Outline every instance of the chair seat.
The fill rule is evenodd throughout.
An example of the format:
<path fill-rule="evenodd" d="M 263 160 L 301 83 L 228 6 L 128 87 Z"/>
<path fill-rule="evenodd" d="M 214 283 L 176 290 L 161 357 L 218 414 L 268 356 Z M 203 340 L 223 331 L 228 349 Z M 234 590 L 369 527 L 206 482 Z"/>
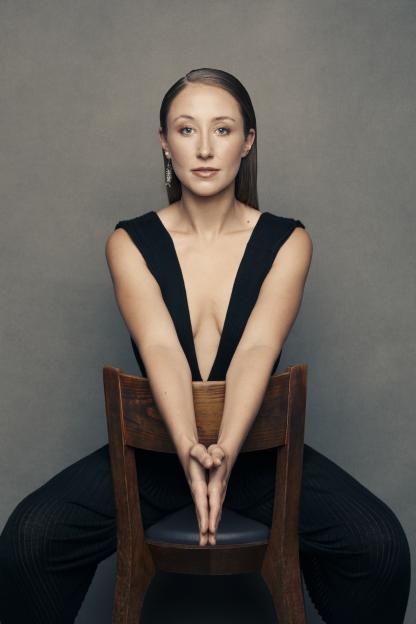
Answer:
<path fill-rule="evenodd" d="M 199 527 L 194 503 L 185 507 L 166 516 L 156 523 L 147 528 L 144 533 L 145 541 L 153 541 L 195 545 L 199 545 Z M 223 507 L 221 519 L 216 534 L 216 544 L 238 544 L 261 541 L 268 542 L 270 531 L 268 526 L 255 520 L 245 517 L 234 511 Z"/>

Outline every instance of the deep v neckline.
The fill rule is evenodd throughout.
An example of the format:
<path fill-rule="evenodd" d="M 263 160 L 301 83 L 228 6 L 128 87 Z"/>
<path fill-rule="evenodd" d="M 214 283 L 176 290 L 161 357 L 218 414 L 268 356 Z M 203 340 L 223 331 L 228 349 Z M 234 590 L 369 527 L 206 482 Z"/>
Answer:
<path fill-rule="evenodd" d="M 232 310 L 233 304 L 238 294 L 237 290 L 241 276 L 243 272 L 249 249 L 255 240 L 256 234 L 259 229 L 259 224 L 268 212 L 262 212 L 253 228 L 246 244 L 234 278 L 231 292 L 227 307 L 222 330 L 216 354 L 207 379 L 203 380 L 200 372 L 193 333 L 189 304 L 182 270 L 179 259 L 173 239 L 170 233 L 165 226 L 156 211 L 150 211 L 155 220 L 159 225 L 172 253 L 178 286 L 180 291 L 181 302 L 186 319 L 186 330 L 188 334 L 190 347 L 192 351 L 192 356 L 194 360 L 197 377 L 196 381 L 210 382 L 222 355 L 222 350 L 225 343 L 226 336 L 230 320 L 230 311 Z"/>

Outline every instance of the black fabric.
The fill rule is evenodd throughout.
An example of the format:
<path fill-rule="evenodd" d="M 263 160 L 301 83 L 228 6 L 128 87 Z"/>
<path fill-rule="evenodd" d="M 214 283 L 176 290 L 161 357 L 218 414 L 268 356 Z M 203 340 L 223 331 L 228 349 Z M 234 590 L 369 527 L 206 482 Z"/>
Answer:
<path fill-rule="evenodd" d="M 253 230 L 243 255 L 235 280 L 216 357 L 207 381 L 224 380 L 231 360 L 242 334 L 251 311 L 255 304 L 262 284 L 273 263 L 276 255 L 282 245 L 296 227 L 305 227 L 300 220 L 274 215 L 268 212 L 262 212 Z M 122 228 L 127 232 L 143 256 L 149 269 L 159 284 L 163 298 L 172 317 L 179 340 L 188 360 L 194 382 L 202 380 L 197 361 L 186 293 L 183 277 L 173 241 L 156 212 L 151 211 L 139 217 L 118 222 L 114 229 Z M 131 336 L 130 338 L 141 373 L 147 377 L 147 373 L 138 348 Z M 276 371 L 281 355 L 280 353 L 271 372 Z"/>
<path fill-rule="evenodd" d="M 2 624 L 73 624 L 99 563 L 116 551 L 116 514 L 108 444 L 67 467 L 18 503 L 7 521 L 0 538 L 0 617 Z M 299 530 L 301 566 L 307 589 L 323 620 L 330 624 L 403 624 L 410 586 L 410 551 L 406 536 L 398 518 L 388 506 L 332 460 L 305 444 L 304 451 Z M 263 213 L 251 237 L 237 275 L 217 356 L 209 379 L 224 379 L 228 365 L 264 278 L 279 248 L 297 226 L 304 227 L 300 221 Z M 200 380 L 183 282 L 172 241 L 155 212 L 120 223 L 115 227 L 124 227 L 142 252 L 151 271 L 159 283 L 195 380 Z M 145 530 L 172 513 L 190 506 L 192 499 L 182 467 L 176 455 L 137 450 L 136 454 L 142 517 Z M 271 526 L 274 488 L 275 448 L 268 451 L 239 454 L 229 481 L 224 507 L 253 520 Z M 137 349 L 136 355 L 142 374 L 146 374 Z"/>

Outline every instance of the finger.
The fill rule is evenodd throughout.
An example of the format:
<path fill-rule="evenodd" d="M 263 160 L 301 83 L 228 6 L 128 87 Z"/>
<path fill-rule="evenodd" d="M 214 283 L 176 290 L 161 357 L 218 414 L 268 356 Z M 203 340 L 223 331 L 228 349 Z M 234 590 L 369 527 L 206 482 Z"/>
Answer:
<path fill-rule="evenodd" d="M 225 453 L 223 449 L 217 444 L 213 444 L 208 447 L 208 452 L 213 459 L 213 462 L 215 466 L 220 465 L 225 457 Z"/>
<path fill-rule="evenodd" d="M 210 544 L 214 545 L 216 544 L 218 527 L 220 523 L 222 515 L 222 506 L 220 503 L 220 507 L 219 512 L 216 513 L 216 518 L 214 518 L 214 525 L 215 529 L 214 531 L 210 530 L 212 529 L 212 524 L 210 520 L 209 534 L 208 532 L 209 538 L 209 540 Z"/>
<path fill-rule="evenodd" d="M 199 529 L 199 545 L 203 546 L 207 543 L 209 536 L 208 525 L 208 521 L 205 519 L 204 521 L 204 514 L 198 509 L 197 513 Z"/>
<path fill-rule="evenodd" d="M 200 545 L 205 545 L 208 539 L 209 523 L 209 515 L 207 493 L 205 487 L 205 491 L 201 488 L 196 492 L 194 497 L 198 520 L 199 525 L 200 539 Z"/>
<path fill-rule="evenodd" d="M 219 522 L 220 515 L 221 511 L 221 497 L 220 493 L 217 489 L 213 489 L 210 493 L 209 498 L 209 532 L 215 535 Z"/>
<path fill-rule="evenodd" d="M 205 468 L 209 468 L 213 465 L 213 460 L 211 456 L 204 445 L 199 443 L 193 446 L 189 454 L 195 459 L 199 461 L 201 465 Z"/>
<path fill-rule="evenodd" d="M 208 537 L 210 544 L 214 545 L 216 544 L 218 527 L 221 517 L 222 510 L 221 509 L 217 515 L 217 519 L 214 523 L 215 527 L 214 531 L 209 530 Z"/>

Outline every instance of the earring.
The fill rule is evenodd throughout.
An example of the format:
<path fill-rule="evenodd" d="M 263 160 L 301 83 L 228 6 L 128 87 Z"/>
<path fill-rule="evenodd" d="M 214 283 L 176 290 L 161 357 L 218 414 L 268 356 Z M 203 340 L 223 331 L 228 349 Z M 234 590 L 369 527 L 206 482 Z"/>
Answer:
<path fill-rule="evenodd" d="M 172 169 L 171 160 L 169 159 L 166 167 L 165 174 L 165 185 L 169 187 L 171 186 L 172 174 Z M 165 155 L 167 156 L 167 154 L 165 151 Z"/>

